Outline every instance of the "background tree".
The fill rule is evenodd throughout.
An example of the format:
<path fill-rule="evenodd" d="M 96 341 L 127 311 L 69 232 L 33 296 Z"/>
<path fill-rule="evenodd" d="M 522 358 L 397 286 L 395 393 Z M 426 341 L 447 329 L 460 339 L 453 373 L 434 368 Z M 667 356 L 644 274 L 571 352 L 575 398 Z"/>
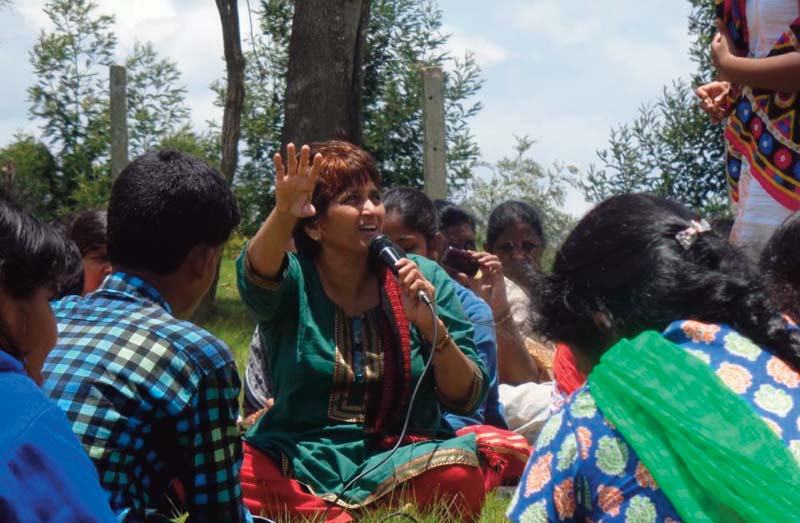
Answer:
<path fill-rule="evenodd" d="M 444 88 L 447 152 L 448 185 L 452 193 L 458 194 L 465 189 L 480 156 L 477 144 L 469 129 L 468 122 L 483 106 L 478 102 L 469 102 L 482 86 L 479 69 L 472 53 L 467 52 L 463 58 L 452 56 L 444 49 L 450 36 L 442 30 L 442 13 L 434 0 L 374 1 L 370 26 L 366 39 L 365 62 L 364 108 L 365 146 L 377 158 L 386 186 L 400 185 L 422 188 L 423 180 L 422 69 L 439 65 L 445 69 Z"/>
<path fill-rule="evenodd" d="M 54 212 L 61 214 L 105 205 L 111 185 L 109 160 L 110 134 L 108 85 L 108 66 L 112 63 L 117 41 L 113 31 L 114 16 L 97 14 L 97 5 L 90 0 L 47 0 L 44 9 L 53 27 L 41 32 L 29 56 L 36 80 L 28 90 L 31 118 L 41 122 L 42 138 L 56 161 L 55 182 L 51 184 L 52 201 L 47 202 Z M 174 62 L 159 58 L 150 43 L 137 43 L 129 60 L 128 119 L 131 126 L 133 153 L 137 154 L 168 136 L 179 132 L 188 119 L 184 88 L 175 86 L 181 77 Z"/>
<path fill-rule="evenodd" d="M 72 194 L 77 188 L 80 177 L 92 179 L 102 174 L 96 171 L 98 161 L 108 154 L 108 97 L 103 81 L 106 77 L 100 74 L 111 62 L 117 39 L 112 30 L 113 16 L 95 15 L 96 4 L 88 0 L 51 0 L 45 4 L 44 11 L 54 26 L 52 31 L 42 31 L 29 55 L 37 81 L 28 90 L 31 117 L 43 120 L 42 135 L 58 159 L 61 183 L 56 194 L 68 206 L 75 203 Z"/>
<path fill-rule="evenodd" d="M 481 105 L 470 101 L 482 84 L 478 67 L 471 53 L 457 60 L 444 51 L 448 36 L 441 29 L 442 15 L 434 0 L 372 0 L 363 53 L 363 127 L 364 145 L 376 158 L 386 186 L 404 185 L 421 188 L 423 183 L 422 98 L 421 68 L 434 65 L 445 66 L 445 93 L 448 155 L 447 160 L 449 184 L 457 197 L 463 194 L 479 158 L 479 150 L 468 125 L 469 119 L 481 109 Z M 247 44 L 246 97 L 242 121 L 243 158 L 234 185 L 242 209 L 244 232 L 250 234 L 262 222 L 272 204 L 273 170 L 270 157 L 280 148 L 291 25 L 295 3 L 291 0 L 263 0 L 258 11 L 261 34 Z M 221 103 L 225 87 L 217 81 L 217 104 Z"/>
<path fill-rule="evenodd" d="M 221 157 L 220 162 L 220 171 L 228 184 L 232 183 L 237 169 L 238 159 L 238 150 L 241 128 L 241 116 L 245 97 L 244 82 L 245 63 L 242 51 L 237 0 L 216 0 L 221 26 L 227 77 L 223 118 L 220 140 Z M 196 318 L 207 317 L 214 307 L 219 279 L 220 260 L 217 265 L 214 281 L 194 313 Z"/>
<path fill-rule="evenodd" d="M 2 193 L 8 195 L 19 204 L 44 220 L 53 220 L 57 215 L 58 209 L 55 197 L 59 182 L 56 161 L 46 146 L 29 134 L 16 134 L 13 142 L 0 150 L 0 172 Z"/>
<path fill-rule="evenodd" d="M 468 197 L 461 203 L 481 220 L 487 220 L 493 209 L 499 204 L 509 200 L 522 200 L 532 205 L 540 212 L 548 241 L 551 246 L 556 245 L 562 240 L 575 223 L 575 219 L 563 210 L 567 189 L 574 180 L 578 170 L 574 165 L 555 164 L 547 170 L 531 158 L 529 154 L 535 142 L 526 136 L 520 137 L 515 136 L 513 155 L 502 158 L 493 165 L 485 165 L 493 171 L 488 178 L 475 177 L 469 186 Z"/>
<path fill-rule="evenodd" d="M 125 61 L 126 73 L 126 90 L 128 113 L 127 121 L 128 129 L 129 156 L 133 158 L 156 146 L 163 137 L 172 135 L 189 125 L 190 110 L 185 102 L 186 88 L 179 85 L 181 74 L 176 63 L 166 58 L 159 57 L 151 42 L 135 41 L 132 53 Z"/>
<path fill-rule="evenodd" d="M 272 205 L 273 177 L 272 155 L 280 149 L 284 117 L 284 104 L 290 31 L 293 13 L 293 2 L 289 0 L 276 0 L 263 3 L 259 12 L 260 28 L 251 28 L 250 40 L 245 47 L 245 94 L 241 124 L 242 156 L 233 185 L 240 207 L 244 232 L 251 236 L 263 221 Z M 217 93 L 216 104 L 222 108 L 226 94 L 225 85 L 217 80 L 211 87 Z M 248 21 L 252 23 L 254 13 L 248 13 Z"/>
<path fill-rule="evenodd" d="M 302 144 L 334 138 L 338 138 L 362 145 L 362 86 L 363 82 L 362 59 L 364 40 L 370 14 L 370 0 L 306 0 L 295 4 L 289 48 L 284 121 L 282 140 L 284 146 L 291 142 Z"/>
<path fill-rule="evenodd" d="M 713 124 L 698 106 L 693 88 L 713 78 L 714 74 L 709 57 L 709 46 L 715 30 L 713 2 L 702 0 L 689 0 L 692 8 L 688 26 L 691 38 L 690 57 L 698 67 L 690 82 L 680 79 L 665 88 L 657 101 L 643 105 L 633 122 L 621 124 L 612 130 L 608 148 L 597 152 L 602 166 L 591 168 L 579 185 L 587 200 L 598 202 L 616 194 L 631 192 L 647 192 L 679 200 L 701 213 L 713 215 L 727 214 L 727 186 L 724 174 L 724 146 L 721 127 Z"/>
<path fill-rule="evenodd" d="M 155 148 L 160 149 L 175 149 L 197 157 L 202 159 L 217 170 L 221 170 L 221 157 L 219 140 L 219 136 L 216 132 L 209 130 L 202 132 L 195 132 L 187 127 L 183 127 L 174 133 L 162 137 Z"/>
<path fill-rule="evenodd" d="M 245 95 L 244 84 L 245 63 L 242 51 L 237 0 L 216 0 L 221 23 L 227 78 L 226 93 L 221 134 L 221 172 L 230 185 L 233 181 L 238 163 L 238 146 L 241 130 L 241 117 Z"/>

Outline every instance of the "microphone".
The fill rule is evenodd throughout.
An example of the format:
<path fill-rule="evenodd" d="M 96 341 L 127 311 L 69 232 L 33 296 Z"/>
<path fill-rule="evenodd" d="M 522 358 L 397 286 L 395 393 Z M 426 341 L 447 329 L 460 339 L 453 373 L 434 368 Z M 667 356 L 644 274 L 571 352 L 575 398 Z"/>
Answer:
<path fill-rule="evenodd" d="M 397 277 L 399 272 L 395 265 L 399 261 L 406 256 L 400 247 L 395 244 L 385 235 L 378 235 L 370 240 L 368 247 L 369 256 L 372 261 L 379 263 L 386 267 Z M 418 299 L 430 306 L 432 305 L 430 298 L 422 289 L 417 292 Z"/>

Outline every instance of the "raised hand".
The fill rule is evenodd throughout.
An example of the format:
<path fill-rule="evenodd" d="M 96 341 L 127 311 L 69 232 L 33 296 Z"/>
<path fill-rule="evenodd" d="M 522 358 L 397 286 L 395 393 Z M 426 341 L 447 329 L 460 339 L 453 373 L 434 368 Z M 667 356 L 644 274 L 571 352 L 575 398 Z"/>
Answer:
<path fill-rule="evenodd" d="M 287 145 L 287 161 L 285 165 L 280 153 L 276 153 L 273 159 L 276 171 L 275 204 L 276 211 L 298 218 L 314 216 L 316 211 L 311 202 L 311 196 L 321 168 L 322 156 L 318 154 L 314 156 L 313 163 L 309 166 L 310 149 L 308 145 L 302 145 L 299 162 L 296 155 L 295 145 L 291 143 Z"/>

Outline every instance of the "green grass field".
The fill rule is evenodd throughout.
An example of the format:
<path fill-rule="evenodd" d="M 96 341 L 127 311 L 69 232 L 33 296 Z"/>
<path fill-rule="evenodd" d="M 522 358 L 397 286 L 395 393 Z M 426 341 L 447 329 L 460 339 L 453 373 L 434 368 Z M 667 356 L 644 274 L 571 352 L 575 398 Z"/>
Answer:
<path fill-rule="evenodd" d="M 240 373 L 243 377 L 250 340 L 255 324 L 241 302 L 237 291 L 234 259 L 232 254 L 227 253 L 222 263 L 215 307 L 212 313 L 206 320 L 201 322 L 202 326 L 224 341 L 233 351 Z M 508 497 L 492 493 L 487 500 L 480 521 L 482 523 L 504 522 L 504 511 L 509 501 Z M 421 523 L 458 523 L 458 520 L 448 515 L 446 506 L 439 506 L 432 513 L 421 514 L 413 507 L 404 507 L 403 511 L 408 513 Z M 399 522 L 412 520 L 399 514 L 395 517 L 388 518 L 393 511 L 380 510 L 364 515 L 359 521 L 365 523 Z"/>

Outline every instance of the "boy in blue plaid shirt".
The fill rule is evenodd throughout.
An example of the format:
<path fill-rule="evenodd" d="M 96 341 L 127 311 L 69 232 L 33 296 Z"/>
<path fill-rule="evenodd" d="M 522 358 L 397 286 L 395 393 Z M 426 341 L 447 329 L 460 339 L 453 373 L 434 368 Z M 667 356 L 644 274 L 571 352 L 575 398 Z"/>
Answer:
<path fill-rule="evenodd" d="M 241 446 L 236 425 L 240 382 L 232 355 L 225 344 L 203 329 L 187 321 L 210 286 L 225 243 L 240 217 L 233 194 L 220 174 L 203 162 L 178 151 L 149 152 L 128 165 L 113 184 L 108 211 L 108 255 L 114 269 L 97 291 L 82 298 L 72 296 L 54 304 L 60 339 L 45 364 L 45 390 L 66 413 L 74 430 L 97 467 L 102 485 L 111 493 L 111 505 L 124 522 L 145 521 L 162 503 L 171 483 L 177 479 L 185 489 L 185 505 L 191 522 L 236 522 L 251 520 L 242 503 L 239 476 Z"/>

